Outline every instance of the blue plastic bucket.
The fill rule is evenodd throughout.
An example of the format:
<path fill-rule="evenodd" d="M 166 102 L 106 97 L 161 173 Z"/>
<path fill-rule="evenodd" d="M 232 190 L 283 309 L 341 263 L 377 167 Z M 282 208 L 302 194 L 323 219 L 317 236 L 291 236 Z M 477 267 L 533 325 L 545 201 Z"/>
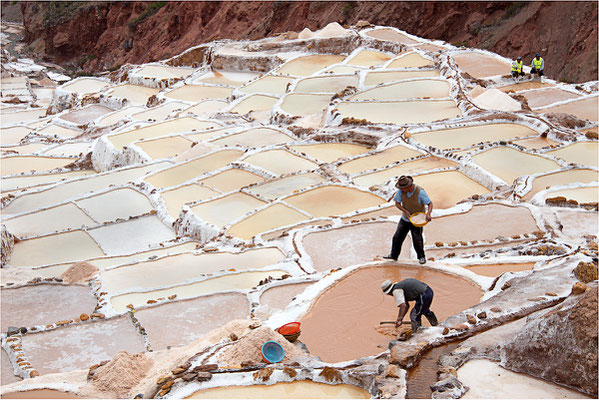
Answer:
<path fill-rule="evenodd" d="M 266 341 L 262 346 L 261 351 L 263 360 L 269 363 L 277 363 L 283 360 L 284 356 L 285 356 L 285 352 L 282 346 L 278 342 L 274 341 Z"/>

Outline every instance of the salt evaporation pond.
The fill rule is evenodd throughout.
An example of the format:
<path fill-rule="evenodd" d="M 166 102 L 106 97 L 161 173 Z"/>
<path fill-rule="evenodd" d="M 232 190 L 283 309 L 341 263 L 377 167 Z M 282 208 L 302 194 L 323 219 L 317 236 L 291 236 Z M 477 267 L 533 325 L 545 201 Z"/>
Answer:
<path fill-rule="evenodd" d="M 454 100 L 438 100 L 434 101 L 424 100 L 416 101 L 383 101 L 361 102 L 343 102 L 338 104 L 337 107 L 342 116 L 350 118 L 361 119 L 375 123 L 387 123 L 399 125 L 425 123 L 458 117 L 462 115 L 461 111 L 456 107 Z"/>
<path fill-rule="evenodd" d="M 347 60 L 347 63 L 351 65 L 371 67 L 369 66 L 377 66 L 391 59 L 390 55 L 377 51 L 367 50 L 363 50 L 351 58 Z"/>
<path fill-rule="evenodd" d="M 599 172 L 595 170 L 583 169 L 573 169 L 535 177 L 532 187 L 528 193 L 523 198 L 526 200 L 530 200 L 539 192 L 553 186 L 565 185 L 579 182 L 580 183 L 589 183 L 595 181 L 599 181 Z"/>
<path fill-rule="evenodd" d="M 19 144 L 20 140 L 27 136 L 32 130 L 26 127 L 20 126 L 8 128 L 2 128 L 0 131 L 0 136 L 3 147 L 7 144 Z"/>
<path fill-rule="evenodd" d="M 287 74 L 295 76 L 308 76 L 329 66 L 335 64 L 340 63 L 345 57 L 338 55 L 311 55 L 296 58 L 285 63 L 276 72 L 283 75 Z"/>
<path fill-rule="evenodd" d="M 492 76 L 508 74 L 511 70 L 511 65 L 508 63 L 494 56 L 486 54 L 474 52 L 460 52 L 462 53 L 453 54 L 452 56 L 459 68 L 463 70 L 475 78 L 487 78 Z"/>
<path fill-rule="evenodd" d="M 101 80 L 93 78 L 81 78 L 71 82 L 69 82 L 59 87 L 61 89 L 71 93 L 76 93 L 80 95 L 98 92 L 111 85 L 108 82 Z"/>
<path fill-rule="evenodd" d="M 82 131 L 75 129 L 68 128 L 58 125 L 54 124 L 50 124 L 43 128 L 36 130 L 39 134 L 52 136 L 56 135 L 62 138 L 74 138 L 80 135 Z"/>
<path fill-rule="evenodd" d="M 137 85 L 127 84 L 123 84 L 110 89 L 105 93 L 109 96 L 119 99 L 138 104 L 145 105 L 150 97 L 156 95 L 159 91 L 158 89 Z"/>
<path fill-rule="evenodd" d="M 306 398 L 313 399 L 322 399 L 335 398 L 339 399 L 360 398 L 364 399 L 371 398 L 370 393 L 358 387 L 350 385 L 342 384 L 333 385 L 309 381 L 296 381 L 266 385 L 232 386 L 207 389 L 198 391 L 186 398 L 195 399 L 232 399 L 236 398 L 257 399 L 263 398 L 272 399 L 302 399 Z"/>
<path fill-rule="evenodd" d="M 256 128 L 245 131 L 239 133 L 235 133 L 219 139 L 212 140 L 211 143 L 223 146 L 241 146 L 254 148 L 272 145 L 290 143 L 293 139 L 279 130 L 271 128 L 264 127 L 262 128 Z"/>
<path fill-rule="evenodd" d="M 159 65 L 147 65 L 134 72 L 134 73 L 145 78 L 161 79 L 180 78 L 184 78 L 192 74 L 196 70 L 191 68 L 181 68 Z"/>
<path fill-rule="evenodd" d="M 472 156 L 473 161 L 478 165 L 502 179 L 505 183 L 510 184 L 517 178 L 523 175 L 528 175 L 560 169 L 559 164 L 552 160 L 535 155 L 532 155 L 510 148 L 497 147 Z"/>
<path fill-rule="evenodd" d="M 239 89 L 242 92 L 247 94 L 260 93 L 266 93 L 271 94 L 280 95 L 284 94 L 287 90 L 288 85 L 295 79 L 281 76 L 270 75 L 258 79 L 249 83 L 250 84 L 245 85 Z"/>
<path fill-rule="evenodd" d="M 246 114 L 253 111 L 260 111 L 269 110 L 279 101 L 278 97 L 262 95 L 258 94 L 254 94 L 245 98 L 234 106 L 230 111 L 241 114 Z"/>
<path fill-rule="evenodd" d="M 397 42 L 405 44 L 414 44 L 418 42 L 408 36 L 401 33 L 394 29 L 388 28 L 384 28 L 382 29 L 375 29 L 368 32 L 365 34 L 368 36 L 379 39 L 384 40 Z"/>
<path fill-rule="evenodd" d="M 375 100 L 410 99 L 417 98 L 444 98 L 449 97 L 449 91 L 450 87 L 448 81 L 439 80 L 424 79 L 405 82 L 401 82 L 378 87 L 361 92 L 349 98 L 352 101 Z"/>
<path fill-rule="evenodd" d="M 230 96 L 232 89 L 224 87 L 203 85 L 184 85 L 165 94 L 165 97 L 172 99 L 190 102 L 198 102 L 202 100 L 213 99 L 226 99 Z"/>
<path fill-rule="evenodd" d="M 179 135 L 175 136 L 171 136 L 164 138 L 149 140 L 145 140 L 140 142 L 136 142 L 135 145 L 145 152 L 151 159 L 158 159 L 174 157 L 187 151 L 192 148 L 195 142 L 184 137 Z"/>
<path fill-rule="evenodd" d="M 63 167 L 73 162 L 74 158 L 50 157 L 28 156 L 15 156 L 11 157 L 4 157 L 0 160 L 1 162 L 0 167 L 2 171 L 2 176 L 18 175 L 21 174 L 34 172 L 51 170 Z"/>
<path fill-rule="evenodd" d="M 386 67 L 387 69 L 398 68 L 411 68 L 430 67 L 434 65 L 434 62 L 427 58 L 426 58 L 415 52 L 408 52 L 410 53 L 401 54 L 395 59 L 389 63 Z"/>

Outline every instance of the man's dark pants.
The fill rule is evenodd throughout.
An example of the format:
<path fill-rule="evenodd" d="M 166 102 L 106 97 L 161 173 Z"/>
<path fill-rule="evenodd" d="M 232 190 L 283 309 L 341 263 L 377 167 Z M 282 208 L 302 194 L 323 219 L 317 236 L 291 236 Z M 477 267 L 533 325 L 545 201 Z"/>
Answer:
<path fill-rule="evenodd" d="M 435 315 L 430 309 L 434 294 L 432 289 L 428 287 L 425 292 L 418 297 L 415 304 L 410 313 L 410 319 L 412 323 L 412 328 L 414 333 L 418 327 L 421 326 L 421 318 L 424 314 L 432 325 L 437 325 L 437 320 Z"/>
<path fill-rule="evenodd" d="M 409 231 L 411 234 L 413 245 L 419 259 L 425 257 L 423 246 L 423 240 L 422 236 L 423 228 L 414 226 L 411 222 L 400 219 L 395 233 L 392 240 L 392 247 L 390 255 L 393 259 L 398 259 L 400 254 L 402 245 Z"/>

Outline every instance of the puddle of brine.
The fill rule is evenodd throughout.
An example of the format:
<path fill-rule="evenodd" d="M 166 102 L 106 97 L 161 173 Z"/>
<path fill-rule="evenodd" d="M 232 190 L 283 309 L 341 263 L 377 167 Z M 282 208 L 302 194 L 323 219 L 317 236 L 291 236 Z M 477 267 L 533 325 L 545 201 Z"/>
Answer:
<path fill-rule="evenodd" d="M 35 156 L 15 156 L 11 157 L 3 157 L 0 161 L 0 169 L 2 172 L 2 176 L 15 175 L 23 173 L 28 173 L 32 171 L 45 171 L 63 167 L 68 164 L 72 163 L 75 159 L 71 158 L 55 158 Z"/>
<path fill-rule="evenodd" d="M 117 123 L 125 119 L 133 114 L 146 110 L 146 107 L 136 106 L 132 106 L 120 110 L 110 114 L 103 118 L 99 121 L 97 123 L 98 126 L 106 127 Z"/>
<path fill-rule="evenodd" d="M 359 79 L 357 75 L 336 76 L 332 75 L 330 76 L 323 76 L 307 78 L 299 81 L 294 90 L 297 93 L 336 93 L 341 91 L 350 86 L 357 87 Z"/>
<path fill-rule="evenodd" d="M 585 165 L 599 167 L 599 143 L 595 142 L 576 142 L 578 143 L 571 144 L 562 148 L 545 153 L 560 158 L 570 163 L 575 163 Z"/>
<path fill-rule="evenodd" d="M 406 399 L 430 399 L 432 395 L 432 391 L 429 386 L 437 381 L 437 372 L 438 368 L 437 361 L 441 355 L 450 353 L 459 346 L 460 342 L 453 342 L 448 344 L 436 347 L 425 353 L 417 365 L 408 371 L 407 380 L 407 388 Z"/>
<path fill-rule="evenodd" d="M 185 138 L 185 137 L 179 135 L 175 136 L 171 136 L 163 138 L 150 140 L 146 141 L 136 142 L 135 145 L 143 150 L 151 159 L 158 159 L 174 157 L 187 151 L 193 147 L 194 142 Z"/>
<path fill-rule="evenodd" d="M 450 84 L 446 81 L 438 80 L 423 79 L 411 81 L 394 83 L 384 86 L 380 86 L 360 92 L 353 96 L 349 97 L 349 101 L 376 100 L 395 100 L 421 98 L 442 98 L 449 97 Z"/>
<path fill-rule="evenodd" d="M 2 192 L 10 191 L 21 188 L 36 186 L 41 186 L 51 184 L 55 182 L 72 178 L 95 174 L 95 171 L 91 170 L 85 170 L 81 171 L 74 171 L 61 173 L 33 175 L 27 176 L 20 176 L 8 178 L 4 178 L 0 180 L 0 185 L 2 188 Z"/>
<path fill-rule="evenodd" d="M 114 110 L 104 106 L 94 104 L 68 113 L 60 116 L 60 119 L 80 125 L 86 124 L 91 122 L 105 115 L 114 111 Z"/>
<path fill-rule="evenodd" d="M 243 132 L 232 134 L 222 138 L 214 140 L 210 142 L 221 146 L 225 145 L 234 146 L 236 145 L 255 148 L 260 147 L 291 142 L 293 139 L 278 130 L 270 128 L 255 128 Z"/>
<path fill-rule="evenodd" d="M 265 183 L 257 185 L 247 189 L 247 191 L 261 196 L 271 200 L 290 194 L 297 190 L 309 187 L 326 181 L 323 177 L 315 173 L 305 173 L 268 181 Z"/>
<path fill-rule="evenodd" d="M 357 398 L 361 398 L 366 399 L 372 396 L 365 390 L 355 386 L 343 384 L 333 385 L 309 381 L 296 381 L 294 382 L 286 382 L 269 385 L 236 386 L 220 387 L 201 390 L 196 392 L 187 398 L 194 399 L 208 398 L 221 399 L 298 399 L 311 399 L 336 398 L 340 399 Z"/>
<path fill-rule="evenodd" d="M 282 74 L 287 74 L 295 76 L 308 76 L 314 74 L 314 73 L 331 65 L 341 62 L 344 58 L 344 56 L 338 55 L 311 55 L 294 59 L 287 62 L 281 66 L 277 73 Z"/>
<path fill-rule="evenodd" d="M 108 90 L 107 95 L 113 97 L 120 99 L 126 99 L 130 102 L 145 105 L 150 97 L 155 95 L 161 90 L 157 89 L 143 86 L 128 84 L 117 86 Z"/>
<path fill-rule="evenodd" d="M 493 56 L 489 55 L 470 52 L 452 55 L 460 69 L 463 70 L 475 78 L 484 78 L 497 75 L 504 75 L 509 73 L 511 67 L 509 63 L 500 60 Z"/>
<path fill-rule="evenodd" d="M 392 58 L 390 55 L 378 51 L 368 50 L 362 50 L 356 55 L 347 61 L 347 64 L 361 66 L 375 66 L 380 65 Z"/>
<path fill-rule="evenodd" d="M 363 209 L 373 207 L 385 203 L 385 200 L 371 193 L 362 191 L 352 188 L 336 186 L 323 186 L 286 198 L 285 202 L 295 207 L 303 210 L 316 217 L 325 217 L 337 215 L 342 215 L 359 209 Z M 340 203 L 338 199 L 344 199 Z"/>
<path fill-rule="evenodd" d="M 563 185 L 577 182 L 584 183 L 589 183 L 595 181 L 599 181 L 599 172 L 588 169 L 574 169 L 541 176 L 535 178 L 531 190 L 522 198 L 528 201 L 539 192 L 553 186 Z M 553 198 L 553 195 L 549 196 Z"/>
<path fill-rule="evenodd" d="M 187 104 L 182 103 L 178 102 L 169 102 L 162 105 L 152 108 L 148 110 L 133 114 L 132 117 L 134 120 L 143 121 L 152 120 L 157 121 L 161 121 L 165 120 L 168 116 L 178 111 L 181 111 L 187 107 Z"/>
<path fill-rule="evenodd" d="M 264 151 L 250 156 L 243 160 L 248 163 L 280 175 L 295 172 L 302 170 L 310 170 L 318 168 L 318 164 L 312 162 L 301 157 L 295 155 L 285 150 L 272 150 L 268 151 Z"/>
<path fill-rule="evenodd" d="M 344 143 L 319 143 L 321 144 L 302 145 L 290 146 L 295 150 L 301 153 L 304 153 L 322 162 L 326 162 L 330 163 L 339 159 L 364 153 L 370 150 L 368 147 L 360 145 Z"/>
<path fill-rule="evenodd" d="M 266 202 L 259 200 L 252 196 L 238 192 L 215 200 L 211 200 L 192 207 L 191 211 L 201 219 L 218 227 L 221 228 L 244 215 L 244 214 L 267 204 Z"/>
<path fill-rule="evenodd" d="M 31 390 L 16 392 L 3 393 L 0 398 L 7 399 L 83 399 L 86 397 L 82 397 L 69 392 L 65 392 L 51 389 L 37 389 Z"/>
<path fill-rule="evenodd" d="M 178 100 L 193 102 L 197 102 L 211 99 L 222 100 L 226 99 L 230 96 L 233 88 L 215 86 L 197 85 L 185 85 L 164 94 L 165 97 Z"/>
<path fill-rule="evenodd" d="M 528 149 L 538 149 L 558 144 L 557 142 L 538 136 L 526 139 L 516 140 L 513 142 Z"/>
<path fill-rule="evenodd" d="M 303 214 L 281 203 L 271 205 L 245 218 L 231 226 L 227 233 L 242 239 L 248 240 L 261 233 L 285 226 L 293 225 L 310 218 Z"/>
<path fill-rule="evenodd" d="M 254 94 L 249 96 L 242 100 L 233 107 L 230 112 L 241 114 L 246 114 L 253 111 L 259 111 L 270 110 L 279 99 L 278 97 L 262 95 L 258 94 Z"/>
<path fill-rule="evenodd" d="M 265 76 L 248 84 L 244 86 L 239 89 L 241 92 L 249 94 L 258 93 L 266 93 L 280 95 L 285 94 L 288 84 L 294 80 L 293 78 L 278 76 Z"/>
<path fill-rule="evenodd" d="M 397 316 L 397 306 L 392 297 L 384 294 L 381 290 L 380 283 L 387 279 L 397 282 L 407 278 L 415 278 L 429 285 L 435 293 L 431 308 L 440 322 L 446 318 L 478 303 L 482 295 L 481 289 L 464 279 L 437 271 L 394 264 L 370 268 L 363 268 L 351 274 L 334 285 L 318 298 L 306 316 L 302 320 L 302 342 L 306 344 L 311 353 L 318 356 L 325 362 L 337 362 L 351 360 L 361 357 L 374 355 L 387 350 L 389 341 L 395 338 L 379 333 L 376 329 L 381 321 L 393 321 Z M 428 321 L 423 317 L 423 326 L 429 326 Z"/>
<path fill-rule="evenodd" d="M 216 174 L 208 178 L 199 181 L 197 182 L 225 193 L 238 190 L 243 187 L 256 183 L 265 181 L 265 178 L 244 170 L 233 168 Z"/>
<path fill-rule="evenodd" d="M 550 88 L 546 89 L 529 91 L 522 94 L 527 99 L 529 107 L 533 108 L 547 106 L 554 103 L 576 98 L 581 96 L 578 94 L 555 88 Z"/>
<path fill-rule="evenodd" d="M 319 114 L 325 111 L 330 102 L 331 96 L 328 94 L 320 95 L 322 94 L 306 94 L 292 93 L 285 96 L 281 105 L 281 109 L 286 112 L 293 115 L 305 116 L 313 114 Z"/>
<path fill-rule="evenodd" d="M 143 194 L 131 188 L 123 188 L 110 191 L 99 195 L 76 201 L 76 204 L 85 210 L 92 218 L 101 223 L 115 220 L 118 218 L 126 219 L 132 216 L 136 216 L 150 212 L 153 208 L 148 198 Z"/>
<path fill-rule="evenodd" d="M 2 145 L 11 144 L 17 144 L 26 136 L 33 130 L 22 126 L 15 126 L 17 127 L 5 128 L 0 129 L 0 137 Z"/>
<path fill-rule="evenodd" d="M 416 68 L 420 67 L 433 66 L 434 62 L 426 58 L 415 52 L 410 52 L 399 56 L 390 63 L 388 64 L 386 68 Z"/>
<path fill-rule="evenodd" d="M 367 120 L 373 123 L 391 123 L 401 125 L 413 123 L 425 123 L 462 116 L 462 112 L 457 107 L 453 100 L 419 100 L 415 101 L 387 101 L 365 102 L 342 102 L 338 104 L 337 109 L 344 117 L 348 117 Z"/>
<path fill-rule="evenodd" d="M 194 183 L 186 185 L 174 189 L 165 191 L 160 194 L 166 204 L 167 210 L 172 217 L 177 218 L 179 215 L 181 208 L 187 203 L 204 200 L 217 196 L 221 193 Z"/>
<path fill-rule="evenodd" d="M 90 78 L 82 78 L 72 82 L 66 83 L 58 88 L 68 92 L 82 94 L 93 93 L 98 92 L 110 85 L 109 83 L 98 79 Z"/>
<path fill-rule="evenodd" d="M 405 44 L 414 44 L 419 43 L 411 38 L 396 31 L 397 30 L 386 28 L 377 29 L 370 31 L 365 35 L 376 38 L 381 40 L 392 41 Z"/>
<path fill-rule="evenodd" d="M 38 133 L 45 135 L 51 135 L 49 136 L 57 135 L 62 138 L 73 138 L 83 133 L 79 130 L 66 128 L 55 124 L 51 124 L 39 130 L 38 129 Z"/>
<path fill-rule="evenodd" d="M 177 78 L 184 78 L 188 76 L 196 70 L 190 68 L 172 67 L 168 66 L 156 65 L 147 65 L 134 72 L 135 75 L 139 75 L 148 78 L 162 79 Z"/>
<path fill-rule="evenodd" d="M 599 198 L 599 187 L 595 186 L 596 187 L 587 187 L 571 189 L 566 189 L 547 193 L 546 198 L 560 197 L 564 197 L 570 200 L 574 200 L 580 203 L 596 203 Z"/>
<path fill-rule="evenodd" d="M 550 113 L 564 113 L 571 114 L 579 118 L 586 119 L 596 122 L 599 120 L 599 97 L 595 96 L 589 98 L 585 98 L 549 108 L 544 108 L 537 111 L 545 114 Z"/>
<path fill-rule="evenodd" d="M 382 71 L 368 72 L 364 82 L 365 86 L 377 85 L 383 83 L 406 79 L 421 78 L 435 77 L 439 77 L 440 75 L 439 71 L 433 70 L 426 70 L 422 71 Z"/>
<path fill-rule="evenodd" d="M 198 115 L 217 112 L 229 105 L 229 103 L 225 101 L 219 100 L 206 100 L 185 110 L 184 109 L 184 113 L 190 113 Z"/>
<path fill-rule="evenodd" d="M 523 271 L 532 270 L 535 264 L 535 263 L 516 263 L 512 264 L 487 264 L 463 266 L 467 269 L 479 275 L 494 277 L 498 276 L 506 272 L 516 272 Z"/>
<path fill-rule="evenodd" d="M 355 159 L 344 163 L 338 167 L 339 171 L 349 174 L 353 174 L 368 170 L 381 168 L 393 163 L 414 157 L 423 155 L 423 153 L 409 148 L 402 145 L 399 145 L 375 154 Z"/>

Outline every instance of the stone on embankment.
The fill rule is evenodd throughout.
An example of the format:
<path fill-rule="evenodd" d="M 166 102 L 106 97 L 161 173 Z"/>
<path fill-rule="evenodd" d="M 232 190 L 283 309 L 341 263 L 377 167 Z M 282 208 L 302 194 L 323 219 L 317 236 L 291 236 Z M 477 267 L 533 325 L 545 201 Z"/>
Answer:
<path fill-rule="evenodd" d="M 524 373 L 573 388 L 596 397 L 598 393 L 598 356 L 597 283 L 592 283 L 590 289 L 581 294 L 573 294 L 560 304 L 549 309 L 544 313 L 528 321 L 516 336 L 505 343 L 500 353 L 502 365 L 511 370 Z"/>
<path fill-rule="evenodd" d="M 596 263 L 588 262 L 590 263 L 583 262 L 581 261 L 574 270 L 574 275 L 583 283 L 588 283 L 598 279 L 598 267 Z"/>
<path fill-rule="evenodd" d="M 400 343 L 395 345 L 391 348 L 390 352 L 389 363 L 397 364 L 401 367 L 405 369 L 409 369 L 417 363 L 420 358 L 420 355 L 422 348 L 419 346 L 406 343 Z"/>
<path fill-rule="evenodd" d="M 575 295 L 583 293 L 587 290 L 587 286 L 583 283 L 580 282 L 576 282 L 572 287 L 571 294 Z"/>

